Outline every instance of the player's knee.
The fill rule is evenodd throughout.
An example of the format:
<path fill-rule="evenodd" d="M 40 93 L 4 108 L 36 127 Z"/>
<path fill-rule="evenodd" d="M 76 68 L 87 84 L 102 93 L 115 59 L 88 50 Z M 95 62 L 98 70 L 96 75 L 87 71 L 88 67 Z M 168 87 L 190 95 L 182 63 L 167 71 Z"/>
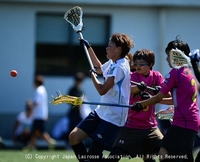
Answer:
<path fill-rule="evenodd" d="M 68 136 L 70 144 L 74 145 L 78 143 L 77 140 L 77 133 L 73 131 L 71 132 L 70 132 L 69 136 Z"/>
<path fill-rule="evenodd" d="M 159 157 L 160 162 L 161 161 L 165 160 L 166 155 L 170 153 L 165 149 L 166 148 L 161 147 L 158 154 L 160 155 L 158 155 Z"/>
<path fill-rule="evenodd" d="M 69 139 L 70 144 L 73 145 L 77 144 L 81 142 L 82 142 L 83 139 L 85 139 L 85 134 L 82 133 L 82 131 L 76 128 L 75 129 L 71 131 L 68 137 Z"/>

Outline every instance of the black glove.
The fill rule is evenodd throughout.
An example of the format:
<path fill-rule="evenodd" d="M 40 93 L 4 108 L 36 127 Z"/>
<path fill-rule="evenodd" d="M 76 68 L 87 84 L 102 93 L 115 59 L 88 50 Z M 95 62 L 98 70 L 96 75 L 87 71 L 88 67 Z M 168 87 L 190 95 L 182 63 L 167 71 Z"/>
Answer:
<path fill-rule="evenodd" d="M 91 78 L 91 74 L 94 73 L 95 73 L 96 78 L 97 77 L 97 73 L 95 68 L 94 68 L 90 70 L 89 73 L 90 78 Z"/>
<path fill-rule="evenodd" d="M 84 44 L 87 48 L 88 50 L 91 46 L 87 40 L 83 39 L 79 39 L 80 44 L 83 48 Z"/>
<path fill-rule="evenodd" d="M 151 95 L 147 92 L 142 92 L 140 95 L 143 101 L 144 100 L 151 98 Z"/>
<path fill-rule="evenodd" d="M 131 108 L 131 110 L 136 110 L 134 111 L 139 112 L 144 109 L 143 108 L 143 107 L 140 103 L 136 102 Z"/>
<path fill-rule="evenodd" d="M 140 91 L 144 91 L 147 87 L 147 86 L 143 81 L 141 82 L 139 83 L 141 84 L 137 85 L 137 86 Z"/>
<path fill-rule="evenodd" d="M 156 90 L 153 90 L 154 96 L 155 94 L 156 96 L 157 92 L 158 94 L 161 88 L 161 86 L 155 86 L 154 89 Z"/>

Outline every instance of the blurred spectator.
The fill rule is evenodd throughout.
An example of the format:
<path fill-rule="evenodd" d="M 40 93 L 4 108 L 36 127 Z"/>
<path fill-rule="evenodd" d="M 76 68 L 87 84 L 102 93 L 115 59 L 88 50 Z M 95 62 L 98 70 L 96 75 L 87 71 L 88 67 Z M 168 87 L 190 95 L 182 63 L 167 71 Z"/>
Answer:
<path fill-rule="evenodd" d="M 68 144 L 68 136 L 70 132 L 70 126 L 71 128 L 70 124 L 74 125 L 73 124 L 74 120 L 70 119 L 72 118 L 72 116 L 70 117 L 67 113 L 67 115 L 58 120 L 55 124 L 52 130 L 52 137 L 57 140 L 65 140 Z M 82 120 L 83 119 L 91 112 L 91 109 L 89 105 L 84 105 L 84 104 L 80 106 L 80 111 L 76 113 L 78 114 L 73 113 L 75 119 L 77 117 L 74 115 L 77 115 L 78 119 Z M 74 108 L 72 107 L 70 107 L 70 112 L 69 111 L 69 115 L 73 110 L 71 110 L 72 109 Z M 84 101 L 87 101 L 86 97 L 85 99 L 84 97 Z"/>
<path fill-rule="evenodd" d="M 85 74 L 81 72 L 77 72 L 74 77 L 74 83 L 72 87 L 71 87 L 67 93 L 68 95 L 73 96 L 80 97 L 84 95 L 82 88 L 82 85 L 85 78 Z M 68 112 L 69 124 L 69 132 L 71 132 L 71 131 L 82 119 L 80 111 L 81 111 L 81 106 L 75 106 L 71 105 L 70 111 Z"/>
<path fill-rule="evenodd" d="M 46 89 L 44 85 L 44 77 L 41 75 L 36 75 L 34 79 L 35 92 L 34 95 L 33 104 L 34 102 L 33 115 L 34 119 L 33 121 L 32 132 L 32 136 L 31 141 L 27 147 L 27 149 L 35 149 L 36 147 L 36 143 L 38 138 L 41 138 L 45 140 L 49 145 L 49 147 L 54 147 L 56 143 L 56 141 L 50 137 L 50 135 L 46 131 L 45 126 L 46 122 L 48 119 L 48 100 L 47 93 Z"/>
<path fill-rule="evenodd" d="M 68 136 L 72 129 L 84 118 L 91 112 L 91 109 L 89 105 L 84 105 L 76 106 L 70 105 L 70 109 L 65 116 L 58 121 L 55 125 L 52 131 L 52 134 L 53 138 L 58 139 L 66 140 L 67 144 L 68 142 Z M 83 82 L 85 78 L 85 74 L 81 72 L 77 72 L 74 77 L 74 82 L 72 86 L 67 93 L 67 95 L 78 97 L 82 97 L 83 95 L 83 100 L 86 101 L 87 99 L 83 92 L 82 87 Z M 87 141 L 86 143 L 88 143 Z"/>
<path fill-rule="evenodd" d="M 18 142 L 22 143 L 24 147 L 25 146 L 26 146 L 30 140 L 31 138 L 31 128 L 33 120 L 33 102 L 27 99 L 25 107 L 25 111 L 23 111 L 17 115 L 13 130 L 13 142 L 16 144 Z"/>

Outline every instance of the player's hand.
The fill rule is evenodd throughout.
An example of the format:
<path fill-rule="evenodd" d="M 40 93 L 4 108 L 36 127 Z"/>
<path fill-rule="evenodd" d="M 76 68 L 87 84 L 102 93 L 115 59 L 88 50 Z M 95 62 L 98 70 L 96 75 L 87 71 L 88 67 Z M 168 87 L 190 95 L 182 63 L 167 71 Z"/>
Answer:
<path fill-rule="evenodd" d="M 140 96 L 141 96 L 142 100 L 145 100 L 151 98 L 151 95 L 147 92 L 142 92 Z"/>
<path fill-rule="evenodd" d="M 134 111 L 139 112 L 144 109 L 143 108 L 143 107 L 140 103 L 136 102 L 131 108 L 131 110 L 136 110 Z"/>
<path fill-rule="evenodd" d="M 137 86 L 140 91 L 144 91 L 147 87 L 147 86 L 143 81 L 141 82 L 139 83 L 141 84 L 137 85 Z"/>
<path fill-rule="evenodd" d="M 83 48 L 84 44 L 87 48 L 88 49 L 92 46 L 90 44 L 87 40 L 83 39 L 79 39 L 80 44 Z"/>
<path fill-rule="evenodd" d="M 94 68 L 90 70 L 89 73 L 90 79 L 92 74 L 93 72 L 96 78 L 97 76 L 96 68 Z"/>
<path fill-rule="evenodd" d="M 199 63 L 200 59 L 200 56 L 199 49 L 194 49 L 196 50 L 192 50 L 189 54 L 189 58 L 190 56 L 191 61 L 198 61 Z"/>
<path fill-rule="evenodd" d="M 154 86 L 155 90 L 153 90 L 154 96 L 155 94 L 156 96 L 157 92 L 158 94 L 161 88 L 161 86 L 155 86 L 155 88 Z"/>

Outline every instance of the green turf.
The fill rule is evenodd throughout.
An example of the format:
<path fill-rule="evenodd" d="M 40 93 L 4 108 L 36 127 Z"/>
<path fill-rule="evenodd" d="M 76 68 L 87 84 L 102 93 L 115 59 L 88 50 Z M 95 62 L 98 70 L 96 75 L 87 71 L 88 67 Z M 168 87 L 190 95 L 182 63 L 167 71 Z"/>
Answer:
<path fill-rule="evenodd" d="M 0 162 L 59 162 L 63 161 L 78 162 L 72 150 L 43 150 L 31 151 L 13 150 L 0 150 Z M 143 160 L 141 158 L 137 157 L 138 158 L 130 159 L 132 160 L 124 158 L 119 161 L 121 162 L 126 162 L 130 161 L 137 162 L 143 162 Z M 107 156 L 108 154 L 108 152 L 104 152 L 104 155 Z M 156 158 L 156 162 L 159 162 L 158 158 Z M 195 157 L 197 152 L 195 150 Z"/>
<path fill-rule="evenodd" d="M 0 162 L 59 162 L 63 161 L 78 162 L 78 160 L 76 159 L 74 154 L 73 151 L 69 150 L 46 150 L 30 151 L 12 150 L 0 150 Z M 131 161 L 138 162 L 142 162 L 141 158 L 135 158 L 131 160 L 122 158 L 120 161 L 121 162 L 126 162 Z M 105 156 L 109 154 L 107 152 L 106 153 L 105 151 Z"/>

